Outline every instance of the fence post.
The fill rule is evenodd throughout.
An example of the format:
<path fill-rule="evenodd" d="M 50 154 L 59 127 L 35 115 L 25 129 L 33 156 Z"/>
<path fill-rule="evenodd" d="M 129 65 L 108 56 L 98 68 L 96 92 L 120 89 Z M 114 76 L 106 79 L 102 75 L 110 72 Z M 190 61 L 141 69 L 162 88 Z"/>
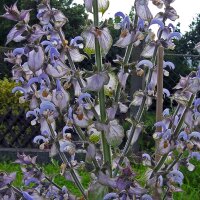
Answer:
<path fill-rule="evenodd" d="M 156 122 L 162 121 L 163 117 L 163 64 L 164 52 L 164 48 L 161 46 L 159 46 L 157 56 L 157 90 L 156 107 Z M 159 142 L 157 139 L 156 141 L 155 162 L 158 163 L 161 157 L 159 153 Z M 157 189 L 156 187 L 153 193 L 153 196 L 155 200 L 159 200 L 161 199 L 161 195 Z M 160 132 L 162 131 L 162 127 L 157 127 L 156 130 L 156 132 Z"/>
<path fill-rule="evenodd" d="M 156 107 L 156 122 L 162 121 L 163 117 L 163 66 L 164 48 L 161 46 L 160 45 L 158 49 L 157 60 L 157 90 Z M 158 143 L 156 140 L 156 154 L 155 158 L 156 162 L 158 162 L 160 157 L 158 153 Z M 162 131 L 162 127 L 157 127 L 156 130 L 156 132 L 160 132 Z"/>

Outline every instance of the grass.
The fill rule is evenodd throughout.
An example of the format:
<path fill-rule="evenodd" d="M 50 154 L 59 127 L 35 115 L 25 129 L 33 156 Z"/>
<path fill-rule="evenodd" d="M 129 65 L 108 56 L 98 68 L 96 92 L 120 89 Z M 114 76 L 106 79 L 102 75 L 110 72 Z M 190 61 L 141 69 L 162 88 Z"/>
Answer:
<path fill-rule="evenodd" d="M 191 162 L 195 164 L 196 168 L 193 172 L 189 172 L 185 166 L 182 166 L 181 169 L 185 177 L 184 179 L 184 183 L 182 186 L 183 192 L 174 194 L 174 199 L 177 200 L 196 200 L 200 199 L 200 187 L 199 183 L 200 179 L 200 163 L 196 161 Z M 54 182 L 61 186 L 65 185 L 72 193 L 80 197 L 80 193 L 76 187 L 72 182 L 68 181 L 62 176 L 60 174 L 60 170 L 58 166 L 59 165 L 53 164 L 47 164 L 49 165 L 41 166 L 45 172 L 49 177 L 53 178 Z M 23 188 L 24 186 L 22 182 L 22 173 L 19 165 L 14 163 L 2 162 L 4 163 L 0 163 L 0 171 L 13 172 L 17 172 L 17 177 L 13 184 L 14 186 Z M 142 166 L 133 166 L 136 173 L 136 179 L 142 184 L 140 185 L 145 185 L 145 175 L 146 168 Z M 82 183 L 85 188 L 88 188 L 90 181 L 90 175 L 82 169 L 83 170 L 79 169 L 78 172 L 81 177 Z"/>

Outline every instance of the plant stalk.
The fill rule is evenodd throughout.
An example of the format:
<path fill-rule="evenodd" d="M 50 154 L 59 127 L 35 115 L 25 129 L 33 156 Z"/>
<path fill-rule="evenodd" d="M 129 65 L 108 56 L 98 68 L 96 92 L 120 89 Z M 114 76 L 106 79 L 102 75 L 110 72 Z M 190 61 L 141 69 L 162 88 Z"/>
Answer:
<path fill-rule="evenodd" d="M 103 151 L 104 163 L 108 163 L 110 167 L 110 175 L 112 174 L 111 155 L 111 150 L 110 146 L 107 142 L 104 131 L 102 131 L 101 134 L 102 145 Z M 100 121 L 103 123 L 107 122 L 106 121 L 106 114 L 105 101 L 105 97 L 104 88 L 103 86 L 99 93 L 98 97 L 99 95 L 100 113 Z M 95 38 L 95 59 L 98 70 L 98 72 L 99 72 L 103 71 L 102 60 L 101 50 L 99 42 L 97 38 Z M 94 25 L 95 27 L 99 27 L 99 23 L 98 4 L 98 0 L 93 0 L 93 9 Z"/>
<path fill-rule="evenodd" d="M 126 49 L 125 56 L 124 56 L 122 68 L 124 68 L 124 66 L 128 64 L 130 58 L 133 48 L 133 44 L 130 44 Z M 119 101 L 120 97 L 121 90 L 122 88 L 120 83 L 118 82 L 116 91 L 115 96 L 115 103 L 117 103 Z"/>
<path fill-rule="evenodd" d="M 119 167 L 122 163 L 124 159 L 124 157 L 128 152 L 131 144 L 132 138 L 133 140 L 134 133 L 136 129 L 136 127 L 139 122 L 140 124 L 141 118 L 142 116 L 145 108 L 145 104 L 147 97 L 146 99 L 146 95 L 144 95 L 142 101 L 142 102 L 136 115 L 135 120 L 136 122 L 137 120 L 137 124 L 133 124 L 131 128 L 130 134 L 128 138 L 119 160 L 118 165 L 115 170 L 113 174 L 113 176 L 116 176 L 119 170 Z M 151 80 L 152 75 L 153 73 L 153 69 L 148 70 L 147 79 L 145 86 L 144 94 L 147 94 L 148 88 L 148 84 Z M 157 51 L 159 46 L 157 45 L 156 44 L 153 55 L 151 60 L 154 66 L 155 66 L 156 60 Z M 162 35 L 162 31 L 160 31 L 158 38 L 159 41 Z M 138 141 L 137 139 L 133 145 Z M 162 20 L 165 21 L 165 19 Z"/>

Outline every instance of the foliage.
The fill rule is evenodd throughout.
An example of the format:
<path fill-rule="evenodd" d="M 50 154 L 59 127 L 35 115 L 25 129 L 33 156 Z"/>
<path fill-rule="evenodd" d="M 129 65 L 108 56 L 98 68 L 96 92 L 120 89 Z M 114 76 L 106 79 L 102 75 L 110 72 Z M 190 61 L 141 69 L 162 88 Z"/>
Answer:
<path fill-rule="evenodd" d="M 156 198 L 161 199 L 172 199 L 175 192 L 181 192 L 184 176 L 180 170 L 180 165 L 186 165 L 189 171 L 193 171 L 195 167 L 191 162 L 193 158 L 200 161 L 200 133 L 198 129 L 200 121 L 200 99 L 196 96 L 200 90 L 200 68 L 186 76 L 181 78 L 174 88 L 175 92 L 172 95 L 168 89 L 162 87 L 162 76 L 169 76 L 169 70 L 176 68 L 171 61 L 163 61 L 163 51 L 175 48 L 174 38 L 181 39 L 180 33 L 176 31 L 171 23 L 167 24 L 167 19 L 174 21 L 179 17 L 176 11 L 171 5 L 175 0 L 151 1 L 159 8 L 164 7 L 164 12 L 159 12 L 155 19 L 148 6 L 148 1 L 135 0 L 135 15 L 130 15 L 135 19 L 131 21 L 129 16 L 120 11 L 115 14 L 116 19 L 115 23 L 111 22 L 115 29 L 120 30 L 120 35 L 113 45 L 113 39 L 110 33 L 108 23 L 99 21 L 99 13 L 104 14 L 109 6 L 109 0 L 85 0 L 85 9 L 93 15 L 93 21 L 89 21 L 82 34 L 69 40 L 63 30 L 69 19 L 61 11 L 51 7 L 50 0 L 40 0 L 37 9 L 37 18 L 40 24 L 32 25 L 30 19 L 30 10 L 18 10 L 17 3 L 10 7 L 5 7 L 6 11 L 4 18 L 15 21 L 15 25 L 8 34 L 6 43 L 17 42 L 20 46 L 5 54 L 5 60 L 13 65 L 12 69 L 13 79 L 22 84 L 13 88 L 12 93 L 19 92 L 23 94 L 20 98 L 20 102 L 29 104 L 30 109 L 25 116 L 31 120 L 31 125 L 40 124 L 40 133 L 32 140 L 41 150 L 50 148 L 50 156 L 53 157 L 58 154 L 62 161 L 60 168 L 60 174 L 67 180 L 73 181 L 80 193 L 82 199 L 108 200 L 113 199 L 127 200 L 132 199 L 151 200 Z M 62 199 L 73 200 L 78 199 L 65 186 L 61 187 L 45 175 L 45 171 L 38 168 L 35 157 L 31 157 L 24 154 L 18 154 L 16 162 L 22 166 L 23 180 L 26 187 L 16 188 L 11 184 L 16 178 L 16 173 L 0 173 L 0 188 L 5 187 L 5 192 L 0 197 L 11 198 L 18 196 L 27 199 Z M 150 151 L 144 152 L 145 148 L 139 152 L 134 149 L 135 145 L 140 145 L 139 140 L 145 126 L 143 117 L 155 99 L 157 101 L 156 120 L 151 134 L 155 142 L 155 147 Z M 143 77 L 143 89 L 136 91 L 133 95 L 129 90 L 130 83 L 128 80 L 133 74 L 137 77 Z M 123 56 L 112 56 L 113 63 L 108 63 L 105 58 L 112 46 L 126 50 Z M 91 180 L 87 189 L 83 186 L 79 172 L 80 167 L 91 174 Z M 142 164 L 147 167 L 145 179 L 141 176 L 137 176 L 131 164 L 140 166 Z M 90 66 L 87 70 L 80 65 L 85 58 L 91 58 Z M 163 99 L 172 100 L 171 108 L 162 109 Z M 79 151 L 85 153 L 85 158 L 83 162 L 78 162 L 75 156 Z M 160 26 L 156 38 L 150 27 L 155 24 Z M 131 112 L 132 107 L 138 107 L 136 114 Z M 78 136 L 78 140 L 71 134 L 74 130 Z M 57 126 L 61 119 L 64 127 Z M 79 69 L 75 64 L 79 62 Z"/>
<path fill-rule="evenodd" d="M 27 104 L 23 104 L 19 105 L 19 98 L 21 95 L 20 93 L 14 94 L 12 94 L 12 89 L 18 85 L 17 83 L 6 78 L 2 79 L 4 80 L 0 80 L 0 115 L 6 115 L 8 111 L 8 108 L 12 110 L 15 115 L 19 114 L 20 107 L 21 108 L 27 109 L 28 107 L 28 105 Z"/>

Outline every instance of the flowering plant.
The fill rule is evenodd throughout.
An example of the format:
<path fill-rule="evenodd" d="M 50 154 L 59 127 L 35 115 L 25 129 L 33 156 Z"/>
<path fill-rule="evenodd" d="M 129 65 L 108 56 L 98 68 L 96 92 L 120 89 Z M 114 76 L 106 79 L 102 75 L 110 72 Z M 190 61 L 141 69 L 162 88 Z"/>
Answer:
<path fill-rule="evenodd" d="M 167 20 L 175 21 L 178 17 L 176 11 L 172 6 L 173 0 L 151 0 L 153 4 L 159 8 L 164 7 L 164 11 L 159 13 L 153 18 L 148 5 L 149 0 L 135 0 L 135 14 L 133 22 L 128 16 L 121 12 L 114 14 L 118 19 L 115 28 L 122 30 L 119 38 L 114 45 L 117 48 L 126 48 L 125 56 L 121 57 L 117 55 L 114 61 L 118 67 L 114 68 L 110 63 L 103 63 L 103 59 L 109 51 L 113 43 L 111 35 L 106 22 L 99 23 L 99 13 L 104 14 L 109 6 L 109 0 L 85 0 L 85 6 L 87 11 L 93 14 L 93 22 L 85 28 L 84 32 L 70 41 L 66 39 L 62 28 L 67 22 L 67 17 L 60 11 L 50 6 L 50 0 L 40 0 L 38 4 L 38 12 L 37 17 L 40 24 L 30 25 L 29 20 L 31 10 L 18 10 L 16 3 L 10 7 L 5 6 L 6 13 L 2 16 L 17 23 L 11 30 L 7 37 L 7 44 L 12 41 L 19 42 L 25 42 L 24 46 L 7 53 L 5 60 L 13 64 L 13 79 L 22 85 L 13 88 L 13 93 L 20 92 L 24 95 L 19 98 L 20 103 L 30 102 L 30 111 L 26 112 L 26 117 L 34 117 L 30 125 L 41 124 L 40 134 L 34 138 L 33 142 L 37 144 L 40 149 L 50 148 L 50 157 L 59 154 L 62 161 L 61 173 L 65 178 L 73 181 L 82 194 L 81 199 L 109 200 L 114 199 L 126 200 L 133 199 L 149 200 L 154 199 L 171 199 L 174 192 L 180 192 L 184 176 L 179 170 L 180 165 L 187 165 L 190 172 L 196 167 L 189 162 L 192 157 L 200 161 L 200 132 L 196 131 L 200 123 L 200 99 L 196 97 L 200 89 L 200 69 L 195 72 L 191 72 L 187 77 L 181 77 L 180 81 L 175 87 L 175 93 L 171 95 L 168 90 L 162 88 L 162 75 L 169 75 L 168 68 L 174 70 L 174 64 L 168 61 L 163 61 L 163 49 L 174 49 L 173 39 L 181 37 L 172 24 L 167 24 Z M 16 162 L 22 165 L 25 186 L 34 185 L 27 190 L 23 190 L 13 186 L 12 182 L 15 178 L 15 173 L 9 174 L 1 173 L 0 186 L 2 199 L 15 199 L 20 196 L 26 199 L 77 199 L 65 186 L 61 187 L 57 185 L 43 173 L 41 169 L 37 167 L 36 158 L 19 154 Z M 152 135 L 156 143 L 155 153 L 149 156 L 149 152 L 137 154 L 138 159 L 148 168 L 146 176 L 146 183 L 144 187 L 135 179 L 136 175 L 131 165 L 135 160 L 133 146 L 138 143 L 139 137 L 143 129 L 142 117 L 143 113 L 152 103 L 152 99 L 157 99 L 157 120 L 155 124 L 156 130 Z M 127 82 L 133 72 L 144 77 L 144 89 L 136 91 L 132 96 L 127 91 Z M 80 165 L 85 166 L 85 170 L 90 170 L 92 180 L 89 188 L 85 189 L 82 185 L 77 170 Z M 95 61 L 92 72 L 81 67 L 77 69 L 76 64 L 95 55 Z M 169 98 L 177 104 L 177 108 L 171 112 L 168 108 L 162 111 L 162 98 Z M 134 49 L 142 44 L 143 50 L 138 61 L 133 63 L 129 61 Z M 79 162 L 74 158 L 77 152 L 84 152 L 86 156 L 84 162 Z M 65 125 L 61 131 L 56 128 L 56 122 L 61 119 L 64 121 Z M 72 130 L 77 133 L 80 139 L 81 146 L 77 144 L 71 132 Z M 137 114 L 133 117 L 130 110 L 131 106 L 139 106 Z M 152 32 L 150 27 L 156 23 L 159 27 L 157 35 Z M 123 125 L 126 119 L 129 125 L 127 133 Z M 120 116 L 125 113 L 128 117 L 123 120 Z M 86 167 L 90 164 L 90 169 Z"/>

